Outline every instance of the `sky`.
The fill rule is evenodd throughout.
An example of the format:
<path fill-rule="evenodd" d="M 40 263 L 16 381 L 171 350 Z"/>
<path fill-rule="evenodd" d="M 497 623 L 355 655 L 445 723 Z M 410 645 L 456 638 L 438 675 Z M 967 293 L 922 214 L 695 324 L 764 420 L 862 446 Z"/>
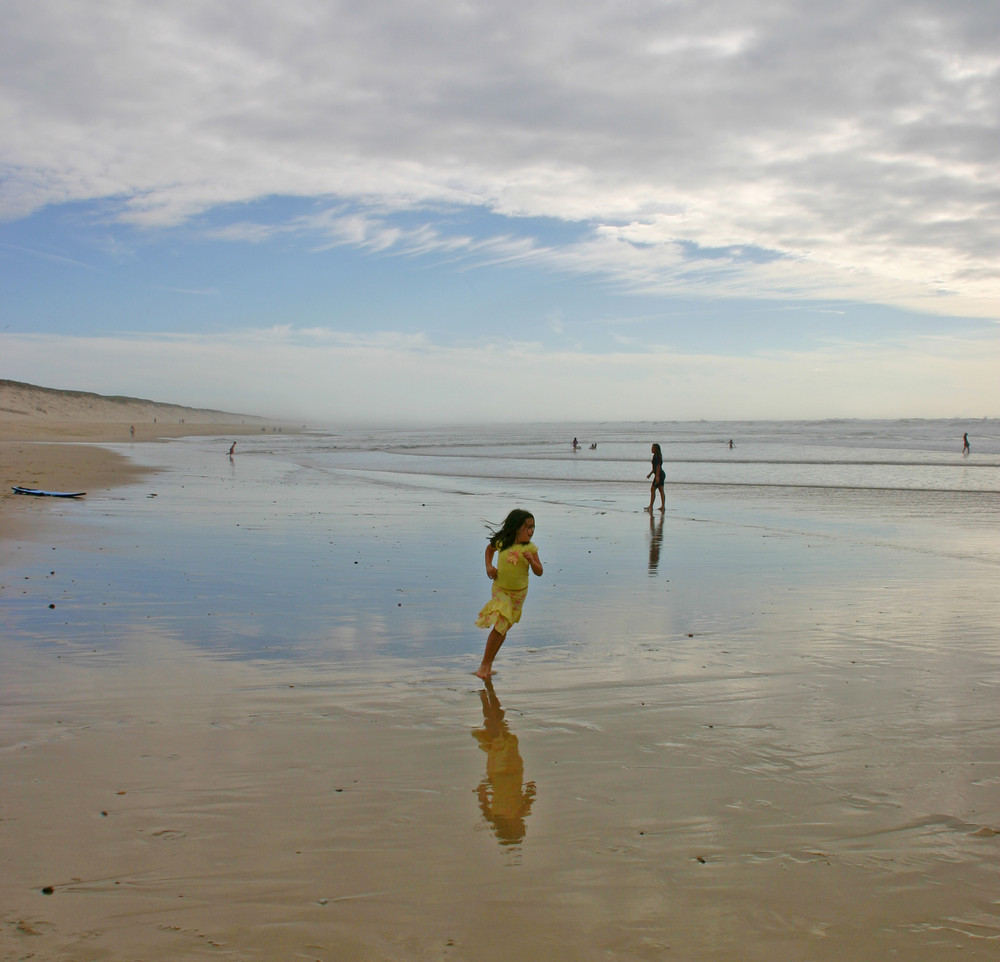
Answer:
<path fill-rule="evenodd" d="M 1000 0 L 603 0 L 21 0 L 0 1 L 0 378 L 318 423 L 1000 416 Z"/>

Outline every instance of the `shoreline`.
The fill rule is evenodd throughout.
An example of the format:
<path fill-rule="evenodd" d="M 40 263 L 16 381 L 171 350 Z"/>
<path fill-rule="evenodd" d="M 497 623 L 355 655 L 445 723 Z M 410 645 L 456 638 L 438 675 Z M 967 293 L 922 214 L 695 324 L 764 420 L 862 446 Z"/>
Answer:
<path fill-rule="evenodd" d="M 92 495 L 135 483 L 155 473 L 158 469 L 137 465 L 124 455 L 99 445 L 103 443 L 151 443 L 172 438 L 219 435 L 237 437 L 257 434 L 260 430 L 241 424 L 194 424 L 158 426 L 146 425 L 143 431 L 137 424 L 135 437 L 129 435 L 129 426 L 86 423 L 78 423 L 65 429 L 50 425 L 23 427 L 24 438 L 13 440 L 0 428 L 0 543 L 10 538 L 27 539 L 38 537 L 47 516 L 36 510 L 19 510 L 20 505 L 53 500 L 16 495 L 11 488 L 18 486 L 48 490 L 81 490 Z"/>
<path fill-rule="evenodd" d="M 157 469 L 135 465 L 128 457 L 100 446 L 104 444 L 145 443 L 191 436 L 248 436 L 279 428 L 288 432 L 290 425 L 253 416 L 179 406 L 140 399 L 106 397 L 86 392 L 57 390 L 0 379 L 0 540 L 36 538 L 46 521 L 48 513 L 19 507 L 49 500 L 14 495 L 14 485 L 47 490 L 80 490 L 92 495 L 137 482 Z"/>

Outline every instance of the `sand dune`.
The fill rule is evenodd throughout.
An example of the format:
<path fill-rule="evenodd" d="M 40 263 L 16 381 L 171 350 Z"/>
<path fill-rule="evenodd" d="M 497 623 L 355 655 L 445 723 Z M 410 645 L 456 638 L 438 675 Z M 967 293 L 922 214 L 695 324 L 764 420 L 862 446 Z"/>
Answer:
<path fill-rule="evenodd" d="M 0 380 L 0 439 L 85 439 L 118 440 L 131 437 L 130 430 L 134 425 L 136 435 L 144 438 L 175 436 L 227 430 L 231 427 L 259 430 L 277 422 L 256 416 L 156 402 L 144 399 L 116 396 L 105 396 L 89 392 L 52 389 L 9 380 Z"/>

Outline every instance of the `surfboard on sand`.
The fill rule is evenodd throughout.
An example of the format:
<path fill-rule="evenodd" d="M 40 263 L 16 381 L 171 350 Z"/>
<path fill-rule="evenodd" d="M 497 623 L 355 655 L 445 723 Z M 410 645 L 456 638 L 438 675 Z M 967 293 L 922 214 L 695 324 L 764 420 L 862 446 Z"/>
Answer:
<path fill-rule="evenodd" d="M 49 497 L 75 498 L 84 496 L 87 492 L 66 492 L 50 491 L 28 488 L 20 486 L 14 486 L 12 489 L 16 494 Z"/>

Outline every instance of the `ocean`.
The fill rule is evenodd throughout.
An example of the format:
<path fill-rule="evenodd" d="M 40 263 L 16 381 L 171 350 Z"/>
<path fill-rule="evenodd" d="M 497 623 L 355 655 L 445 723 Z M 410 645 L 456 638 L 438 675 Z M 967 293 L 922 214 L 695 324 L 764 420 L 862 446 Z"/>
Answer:
<path fill-rule="evenodd" d="M 1000 421 L 832 420 L 816 422 L 668 422 L 454 426 L 435 429 L 321 432 L 268 436 L 241 442 L 241 453 L 294 465 L 288 477 L 305 492 L 328 484 L 331 477 L 349 477 L 398 489 L 461 492 L 490 503 L 489 520 L 498 522 L 513 501 L 594 512 L 635 513 L 648 503 L 650 444 L 662 445 L 669 517 L 685 514 L 722 521 L 751 517 L 759 524 L 785 526 L 790 523 L 821 531 L 846 530 L 857 536 L 874 531 L 905 546 L 950 550 L 1000 564 Z M 963 433 L 971 434 L 971 453 L 963 456 Z"/>
<path fill-rule="evenodd" d="M 320 432 L 272 437 L 266 453 L 312 466 L 423 478 L 464 478 L 494 481 L 561 482 L 568 486 L 601 485 L 611 499 L 642 477 L 651 442 L 661 443 L 669 483 L 700 490 L 711 486 L 907 490 L 989 493 L 1000 493 L 1000 422 L 936 421 L 834 421 L 812 422 L 654 422 L 571 425 L 555 424 L 453 426 L 436 429 Z M 962 437 L 972 429 L 972 455 L 962 457 Z M 580 444 L 575 451 L 570 444 L 575 436 Z"/>

